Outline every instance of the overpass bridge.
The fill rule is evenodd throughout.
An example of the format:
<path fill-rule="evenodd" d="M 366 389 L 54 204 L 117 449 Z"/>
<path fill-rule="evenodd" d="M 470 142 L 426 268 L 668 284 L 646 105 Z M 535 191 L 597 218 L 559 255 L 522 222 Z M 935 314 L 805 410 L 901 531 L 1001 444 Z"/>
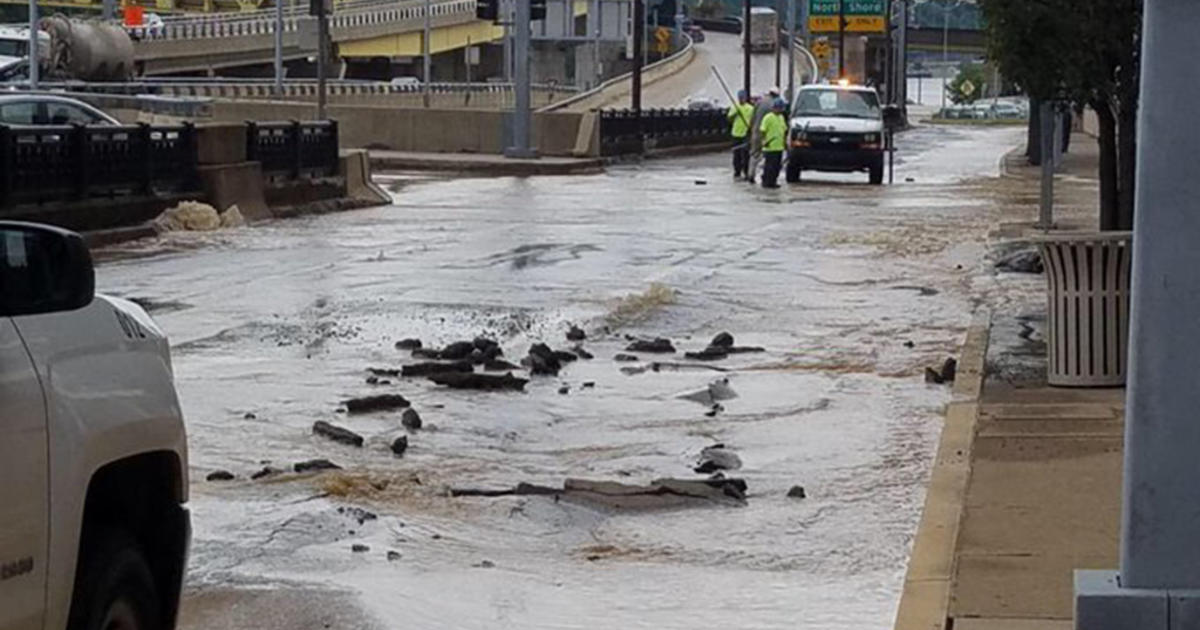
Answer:
<path fill-rule="evenodd" d="M 160 27 L 143 31 L 135 43 L 135 59 L 145 76 L 204 72 L 213 73 L 224 69 L 271 63 L 274 57 L 274 35 L 276 21 L 273 10 L 207 16 L 169 19 Z M 426 4 L 423 0 L 405 0 L 401 2 L 360 2 L 341 5 L 329 18 L 333 55 L 341 59 L 381 57 L 414 57 L 422 55 Z M 434 54 L 500 40 L 503 35 L 503 28 L 475 18 L 475 0 L 436 0 L 428 6 L 432 28 L 429 47 Z M 283 17 L 283 55 L 286 60 L 303 59 L 312 56 L 315 40 L 315 20 L 293 9 Z M 313 43 L 307 42 L 306 32 L 311 32 Z"/>

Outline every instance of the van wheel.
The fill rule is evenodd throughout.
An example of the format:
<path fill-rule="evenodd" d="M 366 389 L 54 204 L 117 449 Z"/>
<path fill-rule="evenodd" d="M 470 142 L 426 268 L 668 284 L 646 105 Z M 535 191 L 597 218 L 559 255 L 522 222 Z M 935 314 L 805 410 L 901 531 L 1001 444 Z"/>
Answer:
<path fill-rule="evenodd" d="M 159 630 L 161 623 L 159 603 L 152 573 L 139 546 L 131 537 L 119 530 L 109 530 L 94 536 L 87 536 L 81 548 L 81 555 L 68 626 L 69 630 Z"/>
<path fill-rule="evenodd" d="M 789 159 L 786 164 L 785 173 L 785 181 L 788 183 L 797 183 L 801 181 L 801 166 L 798 160 Z"/>
<path fill-rule="evenodd" d="M 883 160 L 881 159 L 870 166 L 869 175 L 870 184 L 875 185 L 880 185 L 883 183 L 884 167 Z"/>

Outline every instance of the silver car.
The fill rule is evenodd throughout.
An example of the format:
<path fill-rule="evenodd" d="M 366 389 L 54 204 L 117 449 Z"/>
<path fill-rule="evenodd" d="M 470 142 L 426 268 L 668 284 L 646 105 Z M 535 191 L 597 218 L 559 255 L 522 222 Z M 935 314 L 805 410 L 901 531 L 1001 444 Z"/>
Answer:
<path fill-rule="evenodd" d="M 95 125 L 121 125 L 118 120 L 104 112 L 84 102 L 71 98 L 47 94 L 31 93 L 0 94 L 0 124 L 15 125 L 68 125 L 72 124 Z"/>

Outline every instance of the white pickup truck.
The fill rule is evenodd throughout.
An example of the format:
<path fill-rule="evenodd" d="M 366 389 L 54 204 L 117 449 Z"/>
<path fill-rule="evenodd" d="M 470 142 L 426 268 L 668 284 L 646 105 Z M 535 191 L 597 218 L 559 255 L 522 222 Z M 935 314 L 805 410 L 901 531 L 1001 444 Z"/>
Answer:
<path fill-rule="evenodd" d="M 128 301 L 93 294 L 94 277 L 90 254 L 79 234 L 41 225 L 0 221 L 0 630 L 154 630 L 174 627 L 190 535 L 185 430 L 175 390 L 167 339 L 143 309 Z"/>

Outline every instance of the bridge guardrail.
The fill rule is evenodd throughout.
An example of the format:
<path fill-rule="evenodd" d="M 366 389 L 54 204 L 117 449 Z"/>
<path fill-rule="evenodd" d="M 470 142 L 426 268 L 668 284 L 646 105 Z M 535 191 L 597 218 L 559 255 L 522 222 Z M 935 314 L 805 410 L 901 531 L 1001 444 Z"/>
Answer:
<path fill-rule="evenodd" d="M 715 109 L 701 110 L 677 109 L 643 109 L 640 123 L 632 109 L 610 109 L 599 111 L 600 155 L 616 155 L 641 152 L 646 147 L 660 148 L 721 143 L 729 138 L 728 122 L 723 111 Z"/>
<path fill-rule="evenodd" d="M 122 83 L 101 83 L 53 82 L 40 84 L 44 90 L 62 90 L 79 94 L 137 95 L 141 96 L 268 99 L 273 98 L 315 97 L 319 86 L 315 80 L 287 80 L 283 85 L 283 93 L 275 93 L 273 81 L 260 79 L 224 79 L 217 81 L 189 79 L 155 79 L 157 80 Z M 421 94 L 424 87 L 418 83 L 393 84 L 383 82 L 330 80 L 326 91 L 330 96 L 393 94 Z M 495 93 L 512 92 L 513 84 L 506 82 L 485 82 L 465 83 L 441 82 L 429 84 L 430 92 L 437 94 L 470 92 L 475 93 Z M 553 93 L 578 93 L 578 87 L 551 83 L 532 85 L 534 92 Z"/>
<path fill-rule="evenodd" d="M 160 26 L 130 29 L 141 42 L 149 42 L 188 39 L 204 39 L 269 35 L 274 33 L 275 19 L 273 13 L 269 15 L 235 16 L 218 19 L 207 18 L 174 22 L 166 22 Z M 334 12 L 329 19 L 330 29 L 355 28 L 406 21 L 423 20 L 426 8 L 425 3 L 418 1 L 401 4 L 385 3 L 366 5 L 342 12 Z M 462 14 L 475 15 L 476 0 L 440 0 L 430 5 L 432 18 Z M 309 18 L 304 13 L 292 13 L 284 16 L 284 32 L 298 32 L 300 20 Z"/>
<path fill-rule="evenodd" d="M 16 126 L 0 125 L 0 205 L 6 206 L 24 203 L 36 203 L 168 191 L 190 191 L 198 188 L 196 164 L 195 128 L 189 124 L 170 126 L 131 125 L 111 126 L 56 125 L 50 126 Z"/>
<path fill-rule="evenodd" d="M 297 122 L 247 122 L 246 145 L 247 160 L 260 162 L 263 173 L 271 177 L 284 176 L 295 179 L 305 176 L 327 177 L 338 173 L 338 130 L 337 121 Z"/>

